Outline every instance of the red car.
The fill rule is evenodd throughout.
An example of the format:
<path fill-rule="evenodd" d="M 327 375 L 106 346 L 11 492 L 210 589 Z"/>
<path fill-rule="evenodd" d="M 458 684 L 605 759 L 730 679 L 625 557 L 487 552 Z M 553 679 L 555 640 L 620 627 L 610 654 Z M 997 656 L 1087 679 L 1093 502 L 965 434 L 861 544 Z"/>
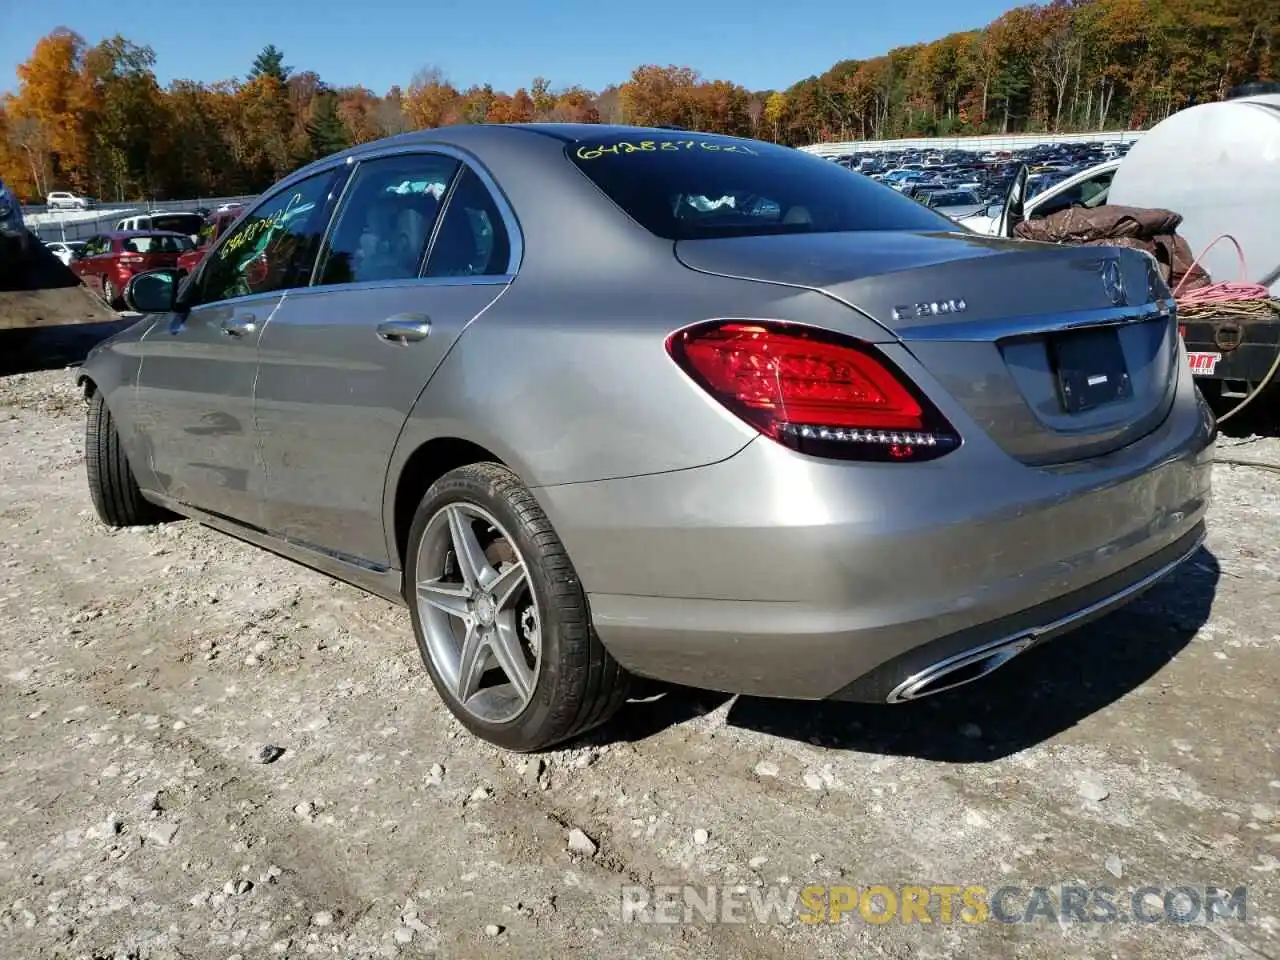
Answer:
<path fill-rule="evenodd" d="M 209 248 L 226 229 L 235 222 L 243 211 L 243 206 L 237 204 L 211 214 L 201 235 L 200 243 L 195 248 L 180 255 L 177 262 L 177 266 L 183 275 L 193 272 Z"/>
<path fill-rule="evenodd" d="M 134 274 L 156 269 L 176 266 L 181 254 L 192 250 L 194 246 L 189 236 L 167 231 L 120 231 L 99 234 L 87 241 L 81 255 L 69 265 L 85 285 L 101 294 L 111 307 L 122 306 L 122 294 L 125 286 Z"/>

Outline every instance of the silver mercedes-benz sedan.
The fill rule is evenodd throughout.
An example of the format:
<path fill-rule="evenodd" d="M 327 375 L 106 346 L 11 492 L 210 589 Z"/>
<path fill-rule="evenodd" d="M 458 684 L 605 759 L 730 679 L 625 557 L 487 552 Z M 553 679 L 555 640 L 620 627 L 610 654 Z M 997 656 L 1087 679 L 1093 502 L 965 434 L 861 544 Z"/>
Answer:
<path fill-rule="evenodd" d="M 365 145 L 306 166 L 260 197 L 183 281 L 163 270 L 135 276 L 126 297 L 145 319 L 96 349 L 78 373 L 88 401 L 87 478 L 98 515 L 115 526 L 185 515 L 407 606 L 424 663 L 447 706 L 476 734 L 512 750 L 540 749 L 605 721 L 625 698 L 630 675 L 755 695 L 902 702 L 954 687 L 1134 597 L 1195 552 L 1203 537 L 1216 423 L 1192 383 L 1169 295 L 1153 258 L 1128 249 L 1061 247 L 977 236 L 887 187 L 810 154 L 762 142 L 666 129 L 547 124 L 434 129 Z"/>

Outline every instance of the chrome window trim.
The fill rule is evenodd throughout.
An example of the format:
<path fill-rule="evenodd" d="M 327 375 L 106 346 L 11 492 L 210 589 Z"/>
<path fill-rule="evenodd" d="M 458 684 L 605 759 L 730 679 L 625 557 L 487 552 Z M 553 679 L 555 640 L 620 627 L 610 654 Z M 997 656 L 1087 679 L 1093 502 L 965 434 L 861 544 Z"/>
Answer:
<path fill-rule="evenodd" d="M 465 277 L 443 277 L 433 278 L 419 277 L 384 280 L 372 280 L 348 283 L 316 285 L 308 287 L 292 288 L 288 291 L 288 299 L 293 300 L 313 295 L 349 291 L 392 289 L 418 289 L 436 287 L 469 286 L 482 285 L 500 286 L 510 284 L 514 278 L 512 274 Z"/>
<path fill-rule="evenodd" d="M 1176 305 L 1172 299 L 1161 299 L 1141 305 L 1079 311 L 1038 316 L 929 323 L 918 326 L 908 326 L 897 333 L 902 342 L 921 341 L 958 341 L 991 342 L 1015 337 L 1050 334 L 1091 327 L 1118 326 L 1155 320 L 1167 320 L 1176 317 Z"/>

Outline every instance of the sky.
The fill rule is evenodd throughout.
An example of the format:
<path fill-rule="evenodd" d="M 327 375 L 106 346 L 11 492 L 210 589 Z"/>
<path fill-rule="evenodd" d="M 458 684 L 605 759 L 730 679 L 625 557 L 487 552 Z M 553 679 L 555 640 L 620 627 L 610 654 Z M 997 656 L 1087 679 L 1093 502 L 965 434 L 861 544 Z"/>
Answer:
<path fill-rule="evenodd" d="M 458 87 L 487 82 L 508 93 L 542 74 L 556 88 L 578 84 L 594 89 L 624 81 L 634 67 L 643 63 L 690 65 L 708 79 L 728 79 L 754 90 L 784 88 L 841 60 L 869 58 L 895 47 L 981 26 L 1017 4 L 1006 0 L 797 0 L 759 4 L 741 0 L 445 0 L 221 0 L 174 3 L 170 0 L 0 0 L 0 91 L 17 89 L 16 66 L 27 58 L 37 40 L 59 25 L 77 31 L 91 44 L 115 33 L 155 49 L 160 83 L 182 78 L 208 82 L 244 76 L 259 49 L 274 42 L 294 70 L 313 70 L 332 86 L 363 85 L 382 95 L 395 83 L 407 88 L 415 72 L 426 65 L 439 66 Z"/>

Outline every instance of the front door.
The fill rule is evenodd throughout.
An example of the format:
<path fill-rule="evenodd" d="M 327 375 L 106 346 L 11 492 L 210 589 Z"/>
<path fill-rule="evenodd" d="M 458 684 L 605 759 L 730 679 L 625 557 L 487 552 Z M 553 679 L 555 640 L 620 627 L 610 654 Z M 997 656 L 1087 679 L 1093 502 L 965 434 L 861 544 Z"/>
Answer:
<path fill-rule="evenodd" d="M 318 266 L 315 287 L 290 293 L 262 337 L 256 408 L 267 486 L 265 527 L 273 534 L 366 568 L 384 569 L 390 565 L 382 509 L 388 464 L 404 423 L 426 384 L 463 329 L 505 290 L 511 267 L 509 230 L 489 190 L 474 171 L 444 153 L 414 153 L 364 160 L 355 171 Z"/>
<path fill-rule="evenodd" d="M 1025 209 L 1029 172 L 1027 167 L 1024 163 L 1019 168 L 1010 185 L 1001 212 L 996 231 L 996 236 L 1013 237 L 1016 226 L 1025 219 Z"/>
<path fill-rule="evenodd" d="M 211 253 L 182 294 L 182 309 L 155 325 L 143 340 L 138 392 L 139 422 L 151 452 L 152 466 L 162 491 L 175 500 L 250 526 L 259 527 L 264 484 L 254 428 L 253 397 L 260 337 L 280 308 L 290 287 L 310 274 L 320 233 L 331 209 L 335 171 L 330 170 L 295 183 L 263 200 L 250 216 Z"/>

